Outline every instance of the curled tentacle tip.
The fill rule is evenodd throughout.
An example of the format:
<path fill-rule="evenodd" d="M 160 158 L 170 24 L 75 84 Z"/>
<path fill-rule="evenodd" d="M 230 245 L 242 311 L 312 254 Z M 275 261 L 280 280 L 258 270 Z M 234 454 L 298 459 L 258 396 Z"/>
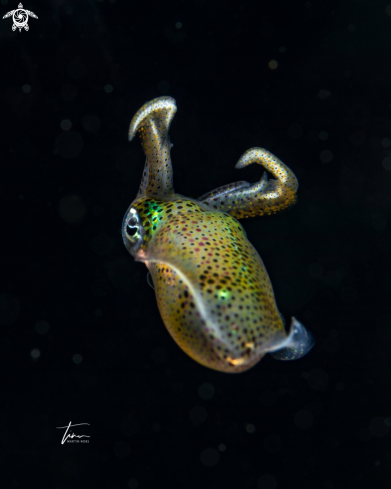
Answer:
<path fill-rule="evenodd" d="M 257 147 L 255 148 L 251 148 L 246 151 L 242 155 L 239 159 L 235 166 L 235 168 L 239 169 L 249 165 L 253 163 L 259 163 L 266 154 L 269 154 L 269 152 L 263 148 Z"/>
<path fill-rule="evenodd" d="M 137 112 L 133 118 L 130 124 L 128 135 L 129 142 L 133 139 L 137 131 L 140 127 L 145 119 L 152 113 L 156 112 L 160 110 L 169 110 L 171 113 L 171 120 L 177 109 L 175 99 L 171 97 L 167 96 L 162 96 L 145 103 Z"/>
<path fill-rule="evenodd" d="M 236 169 L 240 169 L 245 167 L 255 162 L 255 160 L 249 160 L 247 157 L 246 159 L 242 156 L 236 164 L 235 167 Z"/>

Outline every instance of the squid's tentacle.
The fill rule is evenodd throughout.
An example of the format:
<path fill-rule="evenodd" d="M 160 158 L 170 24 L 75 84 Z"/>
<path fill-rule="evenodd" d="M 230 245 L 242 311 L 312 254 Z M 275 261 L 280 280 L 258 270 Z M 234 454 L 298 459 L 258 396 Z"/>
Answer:
<path fill-rule="evenodd" d="M 278 158 L 268 151 L 262 148 L 252 148 L 245 152 L 241 157 L 236 165 L 236 168 L 242 168 L 250 164 L 255 163 L 262 165 L 266 170 L 270 172 L 275 179 L 268 180 L 265 172 L 259 183 L 243 185 L 244 182 L 239 182 L 221 188 L 204 195 L 199 200 L 212 209 L 228 212 L 238 219 L 243 218 L 266 214 L 271 214 L 287 208 L 296 202 L 296 192 L 298 188 L 298 182 L 292 171 L 282 162 Z M 220 191 L 226 188 L 230 188 L 230 191 Z"/>
<path fill-rule="evenodd" d="M 143 105 L 137 112 L 131 122 L 129 130 L 129 141 L 133 139 L 137 131 L 139 132 L 141 139 L 142 146 L 146 156 L 146 161 L 142 180 L 137 198 L 144 196 L 158 196 L 174 194 L 172 165 L 170 155 L 171 144 L 168 135 L 170 125 L 177 109 L 175 100 L 170 97 L 159 97 Z"/>

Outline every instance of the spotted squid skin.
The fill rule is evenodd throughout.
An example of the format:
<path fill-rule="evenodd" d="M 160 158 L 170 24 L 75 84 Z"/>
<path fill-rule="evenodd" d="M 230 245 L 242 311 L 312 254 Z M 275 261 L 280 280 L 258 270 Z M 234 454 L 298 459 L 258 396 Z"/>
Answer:
<path fill-rule="evenodd" d="M 295 203 L 298 183 L 292 171 L 276 157 L 263 148 L 252 148 L 243 154 L 236 166 L 242 168 L 253 163 L 261 164 L 275 179 L 268 179 L 266 171 L 259 182 L 253 184 L 243 181 L 225 185 L 194 200 L 174 192 L 168 131 L 176 110 L 175 100 L 170 97 L 161 97 L 145 104 L 132 119 L 129 131 L 130 140 L 138 133 L 147 158 L 139 191 L 124 217 L 122 229 L 124 244 L 135 260 L 144 262 L 150 272 L 160 313 L 167 329 L 179 346 L 192 358 L 204 366 L 223 372 L 235 373 L 250 369 L 268 352 L 278 360 L 290 360 L 303 357 L 314 345 L 312 335 L 293 317 L 290 332 L 286 333 L 283 320 L 278 310 L 271 283 L 261 258 L 248 240 L 245 231 L 236 219 L 278 212 Z"/>
<path fill-rule="evenodd" d="M 134 205 L 145 225 L 144 245 L 140 249 L 140 259 L 145 262 L 152 276 L 159 310 L 166 327 L 176 342 L 191 358 L 212 369 L 227 372 L 240 372 L 249 368 L 259 361 L 266 352 L 285 337 L 284 326 L 276 305 L 270 280 L 262 261 L 257 252 L 247 239 L 245 232 L 239 222 L 227 213 L 209 211 L 202 204 L 189 200 L 181 200 L 166 202 L 153 199 L 144 199 Z"/>

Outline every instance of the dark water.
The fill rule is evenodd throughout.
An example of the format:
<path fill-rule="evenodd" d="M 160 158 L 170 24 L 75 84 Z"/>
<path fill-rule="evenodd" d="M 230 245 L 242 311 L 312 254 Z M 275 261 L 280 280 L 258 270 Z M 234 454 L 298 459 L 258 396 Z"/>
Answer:
<path fill-rule="evenodd" d="M 12 31 L 12 17 L 0 21 L 1 206 L 0 303 L 1 357 L 0 436 L 3 486 L 9 488 L 200 488 L 307 489 L 386 488 L 391 481 L 391 301 L 390 255 L 391 165 L 391 5 L 388 0 L 230 1 L 197 0 L 153 2 L 62 0 L 41 2 L 26 0 L 23 8 L 33 11 L 39 19 L 29 18 L 29 31 Z M 138 141 L 127 143 L 127 130 L 133 114 L 146 101 L 162 95 L 174 96 L 179 107 L 171 129 L 176 191 L 194 198 L 221 185 L 243 179 L 254 182 L 262 176 L 259 166 L 235 171 L 235 163 L 246 149 L 261 145 L 276 154 L 296 173 L 300 183 L 298 204 L 287 213 L 243 221 L 249 238 L 261 254 L 270 275 L 280 310 L 287 319 L 294 315 L 310 329 L 318 342 L 310 354 L 297 362 L 279 362 L 267 357 L 246 374 L 228 375 L 206 369 L 187 357 L 173 342 L 160 319 L 153 291 L 147 283 L 145 265 L 134 262 L 123 246 L 120 233 L 122 217 L 137 192 L 145 159 Z M 60 443 L 68 422 L 87 424 L 74 429 L 77 434 L 89 435 L 89 443 Z M 16 1 L 1 0 L 1 16 L 18 7 Z"/>

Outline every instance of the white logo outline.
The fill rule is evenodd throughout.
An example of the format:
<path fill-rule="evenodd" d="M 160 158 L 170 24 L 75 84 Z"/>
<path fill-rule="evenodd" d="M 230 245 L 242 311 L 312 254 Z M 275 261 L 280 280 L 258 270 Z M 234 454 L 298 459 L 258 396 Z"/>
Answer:
<path fill-rule="evenodd" d="M 3 19 L 7 18 L 11 16 L 13 17 L 13 21 L 12 30 L 14 31 L 18 28 L 20 33 L 23 27 L 27 31 L 29 30 L 28 21 L 29 16 L 38 19 L 37 15 L 31 11 L 24 9 L 22 3 L 18 3 L 18 9 L 12 10 L 7 13 L 3 16 Z"/>

